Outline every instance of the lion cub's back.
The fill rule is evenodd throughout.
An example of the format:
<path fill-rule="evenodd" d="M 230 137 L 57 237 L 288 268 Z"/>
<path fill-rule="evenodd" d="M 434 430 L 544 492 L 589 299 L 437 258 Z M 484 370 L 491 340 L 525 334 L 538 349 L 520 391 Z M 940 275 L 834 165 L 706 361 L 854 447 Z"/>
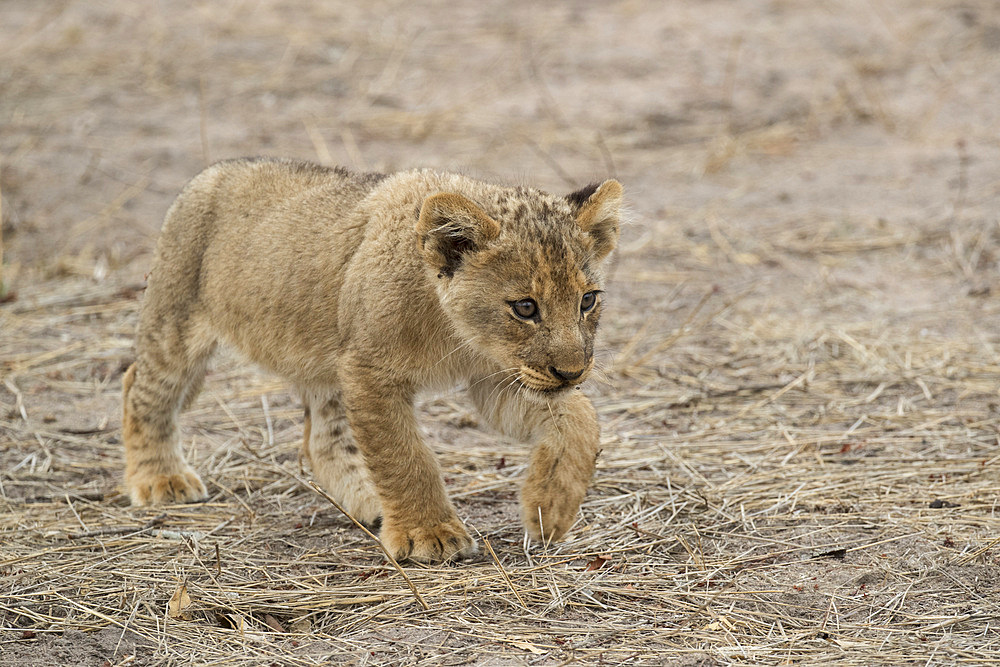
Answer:
<path fill-rule="evenodd" d="M 206 320 L 206 324 L 259 362 L 280 372 L 276 347 L 301 338 L 320 340 L 336 333 L 332 331 L 301 332 L 300 327 L 335 322 L 336 301 L 343 263 L 364 236 L 356 221 L 357 205 L 383 177 L 358 174 L 304 162 L 265 158 L 229 160 L 212 165 L 190 181 L 168 212 L 158 246 L 147 302 L 189 302 L 185 309 Z M 153 292 L 159 292 L 165 299 L 149 299 Z"/>
<path fill-rule="evenodd" d="M 308 162 L 274 158 L 258 157 L 226 160 L 211 165 L 191 180 L 183 190 L 175 205 L 190 208 L 197 214 L 208 213 L 213 220 L 226 222 L 228 226 L 239 220 L 258 221 L 276 210 L 285 209 L 304 194 L 319 189 L 323 189 L 325 203 L 336 203 L 340 209 L 353 208 L 384 176 L 380 174 L 353 174 L 340 167 L 332 168 Z"/>

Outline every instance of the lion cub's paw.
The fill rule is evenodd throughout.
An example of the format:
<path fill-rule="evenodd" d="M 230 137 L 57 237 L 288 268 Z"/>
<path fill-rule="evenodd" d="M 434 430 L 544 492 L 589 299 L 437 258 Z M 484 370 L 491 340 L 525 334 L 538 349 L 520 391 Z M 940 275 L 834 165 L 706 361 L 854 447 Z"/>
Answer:
<path fill-rule="evenodd" d="M 470 536 L 458 518 L 429 527 L 401 528 L 397 529 L 384 524 L 380 538 L 386 549 L 397 561 L 407 559 L 422 562 L 438 562 L 456 560 L 470 557 L 478 553 L 478 545 Z"/>
<path fill-rule="evenodd" d="M 521 500 L 524 525 L 530 537 L 534 540 L 548 543 L 560 540 L 575 522 L 580 504 L 586 491 L 586 486 L 580 491 L 569 491 L 564 489 L 560 492 L 549 490 L 530 489 L 526 487 L 522 492 Z"/>
<path fill-rule="evenodd" d="M 132 474 L 127 481 L 128 490 L 133 505 L 153 505 L 175 503 L 186 503 L 195 502 L 205 499 L 207 495 L 206 489 L 199 477 L 190 467 L 186 466 L 178 472 L 170 474 L 160 474 L 138 473 Z"/>

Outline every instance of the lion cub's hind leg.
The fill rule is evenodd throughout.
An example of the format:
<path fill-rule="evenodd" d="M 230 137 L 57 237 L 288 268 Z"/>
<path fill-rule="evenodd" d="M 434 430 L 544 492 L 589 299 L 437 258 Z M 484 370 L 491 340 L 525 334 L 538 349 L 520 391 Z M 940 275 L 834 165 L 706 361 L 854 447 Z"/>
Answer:
<path fill-rule="evenodd" d="M 362 455 L 352 436 L 340 392 L 335 390 L 324 392 L 303 392 L 305 415 L 303 452 L 310 461 L 314 476 L 319 484 L 349 513 L 372 530 L 380 526 L 382 510 L 373 482 Z"/>

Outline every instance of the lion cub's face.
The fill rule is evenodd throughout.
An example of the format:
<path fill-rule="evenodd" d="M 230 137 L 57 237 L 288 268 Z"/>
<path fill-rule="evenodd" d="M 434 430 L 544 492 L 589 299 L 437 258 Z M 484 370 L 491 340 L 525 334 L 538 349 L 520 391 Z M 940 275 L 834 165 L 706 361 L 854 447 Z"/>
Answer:
<path fill-rule="evenodd" d="M 521 386 L 538 394 L 552 395 L 584 381 L 593 367 L 594 339 L 602 307 L 603 262 L 618 239 L 622 186 L 612 179 L 597 187 L 589 187 L 563 199 L 528 190 L 498 191 L 494 199 L 477 204 L 459 194 L 437 194 L 424 200 L 417 228 L 422 251 L 437 282 L 441 303 L 462 336 L 501 367 L 495 378 L 502 386 Z"/>

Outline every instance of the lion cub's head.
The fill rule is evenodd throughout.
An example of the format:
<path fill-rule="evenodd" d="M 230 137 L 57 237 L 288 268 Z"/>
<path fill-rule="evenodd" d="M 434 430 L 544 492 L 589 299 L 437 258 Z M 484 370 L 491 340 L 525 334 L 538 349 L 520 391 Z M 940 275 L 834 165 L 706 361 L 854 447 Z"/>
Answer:
<path fill-rule="evenodd" d="M 530 189 L 487 189 L 475 202 L 461 194 L 439 193 L 424 199 L 417 226 L 419 244 L 437 288 L 441 303 L 460 335 L 502 368 L 495 379 L 503 384 L 519 385 L 548 396 L 583 382 L 593 367 L 594 339 L 602 307 L 603 263 L 616 244 L 619 234 L 622 185 L 613 179 L 561 198 Z"/>

